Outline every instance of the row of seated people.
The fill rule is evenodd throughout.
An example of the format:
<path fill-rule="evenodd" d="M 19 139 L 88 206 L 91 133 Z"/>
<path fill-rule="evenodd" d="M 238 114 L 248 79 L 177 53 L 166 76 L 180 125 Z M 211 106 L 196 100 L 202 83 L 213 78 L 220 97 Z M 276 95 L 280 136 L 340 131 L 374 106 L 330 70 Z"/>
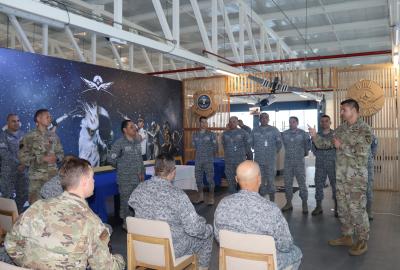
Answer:
<path fill-rule="evenodd" d="M 258 191 L 261 183 L 260 171 L 256 162 L 245 161 L 237 167 L 237 180 L 241 188 L 240 192 L 228 196 L 221 200 L 215 212 L 214 225 L 207 224 L 205 219 L 198 214 L 186 194 L 181 189 L 174 187 L 171 183 L 175 177 L 175 160 L 169 155 L 159 155 L 155 163 L 155 176 L 150 180 L 140 183 L 130 196 L 128 204 L 134 209 L 136 217 L 145 219 L 166 221 L 170 226 L 174 251 L 176 257 L 197 253 L 199 269 L 208 269 L 212 252 L 213 240 L 219 241 L 219 230 L 226 230 L 254 234 L 269 235 L 273 237 L 276 244 L 278 269 L 298 269 L 302 256 L 300 249 L 294 245 L 287 222 L 276 205 L 259 195 Z M 125 263 L 122 255 L 112 255 L 109 248 L 110 231 L 92 211 L 85 200 L 93 194 L 94 187 L 93 170 L 87 161 L 74 157 L 70 157 L 64 161 L 59 174 L 59 180 L 63 190 L 62 194 L 52 198 L 37 201 L 20 216 L 5 239 L 4 246 L 10 258 L 16 265 L 32 269 L 94 269 L 124 269 Z"/>

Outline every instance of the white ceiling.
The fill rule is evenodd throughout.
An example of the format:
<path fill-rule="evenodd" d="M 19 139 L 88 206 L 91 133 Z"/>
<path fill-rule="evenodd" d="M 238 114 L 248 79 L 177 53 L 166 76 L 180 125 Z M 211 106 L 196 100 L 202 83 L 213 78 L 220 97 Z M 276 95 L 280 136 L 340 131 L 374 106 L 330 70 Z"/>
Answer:
<path fill-rule="evenodd" d="M 227 31 L 225 14 L 227 14 L 235 42 L 234 47 L 240 52 L 240 40 L 239 7 L 241 1 L 248 10 L 246 18 L 251 30 L 251 35 L 244 30 L 244 62 L 251 62 L 263 59 L 267 60 L 283 58 L 354 53 L 370 51 L 391 50 L 392 44 L 388 0 L 223 0 L 225 13 L 218 7 L 218 55 L 236 62 L 241 59 L 235 58 Z M 147 34 L 143 35 L 163 41 L 164 35 L 153 2 L 159 1 L 172 32 L 172 0 L 123 0 L 124 29 L 129 22 L 131 28 L 140 29 L 141 34 L 145 31 L 154 34 L 160 38 Z M 200 55 L 205 48 L 190 0 L 180 0 L 180 47 Z M 160 53 L 147 49 L 145 53 L 142 47 L 134 46 L 134 66 L 138 71 L 145 72 L 191 67 L 195 64 L 165 57 L 160 60 Z M 58 7 L 88 17 L 97 14 L 104 20 L 112 21 L 113 8 L 113 0 L 64 0 Z M 49 27 L 49 38 L 53 48 L 49 54 L 69 59 L 78 59 L 63 29 L 57 29 Z M 379 56 L 348 58 L 337 60 L 308 62 L 300 67 L 306 68 L 312 67 L 391 62 L 391 54 Z M 97 39 L 97 64 L 114 67 L 118 66 L 108 42 L 102 38 Z M 18 18 L 23 28 L 36 51 L 41 52 L 41 25 L 25 19 Z M 192 0 L 198 4 L 210 44 L 212 39 L 211 26 L 212 17 L 211 0 Z M 7 15 L 0 13 L 0 47 L 13 47 L 12 27 L 7 23 Z M 82 29 L 72 28 L 79 46 L 88 58 L 91 42 L 89 33 Z M 273 50 L 269 51 L 266 42 L 264 46 L 265 54 L 261 56 L 260 20 L 264 23 L 263 29 L 271 33 L 268 40 Z M 128 45 L 122 45 L 117 47 L 125 69 L 128 65 Z M 207 75 L 206 71 L 193 73 L 180 74 L 179 78 Z M 276 39 L 272 35 L 278 38 L 282 47 L 288 49 L 283 54 L 278 52 Z M 14 47 L 22 48 L 17 39 Z M 258 58 L 251 47 L 254 43 Z M 177 74 L 167 75 L 172 78 L 176 78 Z M 398 5 L 398 1 L 389 1 Z M 254 66 L 259 69 L 266 67 Z M 268 67 L 278 69 L 278 66 Z"/>

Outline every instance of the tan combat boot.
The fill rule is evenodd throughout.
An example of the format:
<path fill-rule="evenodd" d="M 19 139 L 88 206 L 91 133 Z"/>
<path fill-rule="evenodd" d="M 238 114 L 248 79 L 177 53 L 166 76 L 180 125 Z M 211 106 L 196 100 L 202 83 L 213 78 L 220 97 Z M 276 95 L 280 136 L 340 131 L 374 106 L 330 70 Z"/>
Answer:
<path fill-rule="evenodd" d="M 353 241 L 351 236 L 343 236 L 337 239 L 327 241 L 329 245 L 334 246 L 347 246 L 351 247 L 353 245 Z"/>
<path fill-rule="evenodd" d="M 316 207 L 312 212 L 312 216 L 316 216 L 322 214 L 323 212 L 321 204 L 321 201 L 317 201 L 317 203 Z"/>
<path fill-rule="evenodd" d="M 292 211 L 293 209 L 292 203 L 291 201 L 287 201 L 285 205 L 281 210 L 283 212 Z"/>
<path fill-rule="evenodd" d="M 367 243 L 367 241 L 363 240 L 358 240 L 354 245 L 353 244 L 349 250 L 349 254 L 352 256 L 359 256 L 367 252 L 368 248 Z"/>
<path fill-rule="evenodd" d="M 204 202 L 204 193 L 202 189 L 198 191 L 196 195 L 196 199 L 193 202 L 193 204 L 199 204 L 203 202 Z"/>
<path fill-rule="evenodd" d="M 208 194 L 207 205 L 212 206 L 210 205 L 214 205 L 214 189 L 212 188 L 211 187 Z"/>

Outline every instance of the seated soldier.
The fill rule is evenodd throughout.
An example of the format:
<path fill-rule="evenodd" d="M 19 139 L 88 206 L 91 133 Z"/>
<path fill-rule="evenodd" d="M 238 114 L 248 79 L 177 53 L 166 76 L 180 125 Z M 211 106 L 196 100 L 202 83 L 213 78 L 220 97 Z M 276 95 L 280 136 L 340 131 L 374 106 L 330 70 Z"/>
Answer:
<path fill-rule="evenodd" d="M 261 176 L 258 164 L 252 161 L 244 161 L 238 167 L 236 171 L 237 176 L 236 179 L 242 189 L 238 193 L 230 195 L 222 199 L 217 207 L 214 218 L 214 236 L 219 243 L 219 231 L 223 229 L 241 233 L 268 235 L 274 238 L 277 251 L 277 259 L 278 269 L 298 269 L 301 262 L 302 254 L 301 250 L 295 246 L 286 221 L 277 205 L 263 197 L 258 193 L 261 182 Z"/>
<path fill-rule="evenodd" d="M 213 238 L 211 225 L 206 223 L 205 219 L 197 214 L 187 195 L 180 189 L 172 185 L 172 182 L 175 177 L 176 172 L 175 161 L 172 156 L 161 154 L 156 158 L 155 165 L 155 176 L 151 179 L 141 183 L 138 186 L 131 194 L 128 204 L 134 209 L 136 217 L 152 220 L 159 220 L 167 222 L 171 229 L 172 239 L 176 258 L 186 255 L 198 254 L 200 269 L 208 269 L 209 262 L 211 257 Z"/>
<path fill-rule="evenodd" d="M 90 209 L 85 199 L 93 194 L 94 187 L 93 170 L 87 161 L 77 158 L 73 158 L 63 164 L 60 170 L 61 182 L 64 191 L 60 196 L 46 200 L 40 200 L 36 202 L 22 214 L 6 237 L 5 246 L 9 255 L 18 266 L 40 270 L 49 269 L 79 269 L 86 270 L 89 266 L 92 270 L 101 269 L 108 269 L 117 270 L 124 269 L 125 263 L 122 255 L 112 255 L 108 249 L 109 232 L 99 218 Z"/>

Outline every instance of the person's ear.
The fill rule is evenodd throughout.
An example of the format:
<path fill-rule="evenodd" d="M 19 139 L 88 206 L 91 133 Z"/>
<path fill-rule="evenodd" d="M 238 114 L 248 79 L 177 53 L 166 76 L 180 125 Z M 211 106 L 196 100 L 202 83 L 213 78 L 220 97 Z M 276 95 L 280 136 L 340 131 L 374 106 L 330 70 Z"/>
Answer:
<path fill-rule="evenodd" d="M 235 180 L 237 184 L 238 182 L 239 184 L 237 176 L 235 176 Z"/>

